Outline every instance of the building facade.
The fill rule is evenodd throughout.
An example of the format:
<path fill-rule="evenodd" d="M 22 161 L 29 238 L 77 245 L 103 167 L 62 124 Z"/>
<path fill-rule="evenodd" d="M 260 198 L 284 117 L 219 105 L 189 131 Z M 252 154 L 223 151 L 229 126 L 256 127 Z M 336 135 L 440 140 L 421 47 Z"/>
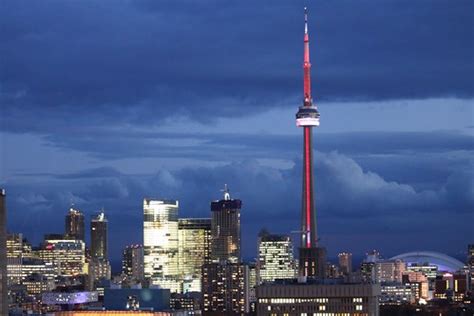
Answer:
<path fill-rule="evenodd" d="M 65 237 L 72 239 L 85 241 L 85 225 L 84 214 L 80 211 L 71 207 L 68 213 L 65 218 Z"/>
<path fill-rule="evenodd" d="M 296 277 L 296 267 L 293 255 L 293 245 L 290 237 L 286 235 L 280 235 L 270 234 L 263 230 L 259 235 L 258 242 L 258 277 L 259 283 L 264 282 L 270 282 L 279 279 L 290 279 Z"/>
<path fill-rule="evenodd" d="M 211 228 L 211 218 L 184 218 L 179 220 L 178 225 L 179 255 L 179 271 L 180 277 L 183 283 L 183 292 L 201 292 L 202 265 L 210 263 Z"/>
<path fill-rule="evenodd" d="M 52 263 L 58 270 L 59 275 L 64 276 L 74 276 L 85 273 L 85 246 L 84 242 L 77 240 L 53 239 L 46 239 L 38 250 L 37 253 L 40 259 L 47 263 Z"/>
<path fill-rule="evenodd" d="M 127 276 L 137 281 L 142 281 L 144 278 L 144 253 L 142 245 L 129 245 L 123 250 L 122 257 L 122 273 Z"/>
<path fill-rule="evenodd" d="M 379 284 L 321 284 L 314 282 L 298 283 L 294 280 L 289 280 L 282 282 L 277 282 L 260 285 L 257 289 L 257 316 L 326 316 L 330 315 L 359 316 L 379 316 L 379 298 L 381 289 Z"/>
<path fill-rule="evenodd" d="M 91 232 L 90 230 L 91 236 L 91 259 L 108 259 L 108 221 L 103 211 L 91 217 Z"/>
<path fill-rule="evenodd" d="M 227 261 L 222 261 L 203 265 L 202 276 L 202 282 L 203 286 L 202 291 L 203 315 L 240 315 L 248 312 L 249 308 L 248 304 L 249 300 L 248 281 L 249 275 L 248 266 L 240 263 L 234 263 Z"/>
<path fill-rule="evenodd" d="M 181 292 L 181 284 L 179 276 L 178 222 L 178 201 L 174 200 L 144 199 L 143 209 L 144 213 L 144 273 L 146 278 L 150 278 L 151 283 L 171 290 L 171 292 Z"/>
<path fill-rule="evenodd" d="M 240 262 L 241 256 L 240 250 L 241 234 L 240 224 L 241 226 L 240 215 L 242 201 L 238 199 L 231 199 L 229 192 L 226 185 L 224 192 L 224 199 L 222 200 L 211 202 L 211 231 L 212 235 L 211 258 L 214 261 L 228 260 L 235 263 Z"/>
<path fill-rule="evenodd" d="M 352 271 L 352 253 L 347 252 L 343 252 L 338 254 L 339 270 L 342 275 L 349 275 Z"/>

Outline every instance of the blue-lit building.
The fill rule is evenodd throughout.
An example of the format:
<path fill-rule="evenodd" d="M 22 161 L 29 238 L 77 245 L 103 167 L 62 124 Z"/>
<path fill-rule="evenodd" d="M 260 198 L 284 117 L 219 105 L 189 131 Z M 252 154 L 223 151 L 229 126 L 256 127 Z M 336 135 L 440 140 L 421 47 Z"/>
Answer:
<path fill-rule="evenodd" d="M 170 290 L 168 289 L 153 288 L 139 289 L 118 289 L 106 288 L 104 294 L 104 306 L 106 310 L 122 311 L 127 310 L 146 310 L 161 311 L 170 309 Z"/>

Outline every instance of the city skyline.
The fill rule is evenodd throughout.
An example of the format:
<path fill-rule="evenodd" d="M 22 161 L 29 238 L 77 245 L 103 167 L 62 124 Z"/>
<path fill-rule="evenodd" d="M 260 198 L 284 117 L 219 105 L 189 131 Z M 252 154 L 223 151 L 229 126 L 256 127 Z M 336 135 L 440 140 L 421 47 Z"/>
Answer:
<path fill-rule="evenodd" d="M 293 112 L 300 102 L 301 70 L 301 5 L 276 2 L 270 9 L 258 3 L 250 8 L 243 4 L 221 9 L 219 14 L 193 15 L 194 4 L 182 9 L 144 2 L 118 5 L 106 16 L 110 24 L 100 24 L 102 17 L 83 5 L 51 2 L 64 17 L 64 27 L 51 32 L 44 22 L 51 13 L 39 7 L 26 8 L 7 3 L 18 15 L 0 14 L 8 27 L 0 31 L 9 42 L 3 51 L 6 63 L 2 75 L 0 134 L 0 186 L 6 188 L 9 199 L 9 232 L 20 233 L 37 245 L 45 233 L 64 232 L 64 217 L 71 202 L 88 217 L 103 206 L 109 219 L 110 258 L 118 262 L 124 245 L 141 242 L 142 198 L 149 196 L 179 200 L 181 217 L 207 217 L 209 202 L 219 197 L 218 190 L 227 182 L 237 198 L 242 199 L 242 242 L 244 259 L 255 257 L 258 230 L 270 225 L 274 233 L 288 233 L 298 228 L 302 162 L 300 131 L 294 127 Z M 443 0 L 434 5 L 411 4 L 406 12 L 394 4 L 385 9 L 369 1 L 357 7 L 346 3 L 332 7 L 319 3 L 311 3 L 312 64 L 316 71 L 315 91 L 324 120 L 315 139 L 314 167 L 319 234 L 331 257 L 343 250 L 361 254 L 375 247 L 389 256 L 413 250 L 434 250 L 461 257 L 469 238 L 474 206 L 472 171 L 473 133 L 472 40 L 472 29 L 468 27 L 473 4 L 465 1 L 447 11 Z M 70 37 L 88 42 L 80 58 L 72 53 Z M 157 21 L 160 12 L 175 12 L 175 20 Z M 369 10 L 380 13 L 363 19 L 358 14 Z M 133 22 L 128 30 L 121 29 L 123 17 Z M 121 30 L 126 42 L 113 37 L 116 28 Z M 246 26 L 228 22 L 245 16 Z M 47 47 L 52 47 L 56 54 L 38 46 L 40 38 Z M 360 34 L 371 34 L 372 44 L 368 45 Z M 86 35 L 91 24 L 100 30 L 94 34 Z M 116 69 L 119 76 L 108 76 L 108 68 Z M 179 41 L 159 46 L 171 36 Z M 431 236 L 430 231 L 446 231 L 443 236 Z M 97 13 L 110 8 L 106 5 L 97 5 Z M 22 68 L 18 68 L 17 52 L 21 52 Z M 180 57 L 184 64 L 176 64 L 171 56 Z M 445 227 L 445 217 L 457 225 Z M 119 54 L 123 41 L 128 53 Z M 225 55 L 215 54 L 216 44 Z M 184 21 L 195 22 L 194 31 Z M 422 24 L 432 27 L 427 30 L 417 26 Z M 96 67 L 105 55 L 103 67 Z M 94 77 L 95 89 L 88 82 Z M 203 38 L 202 44 L 192 38 Z"/>

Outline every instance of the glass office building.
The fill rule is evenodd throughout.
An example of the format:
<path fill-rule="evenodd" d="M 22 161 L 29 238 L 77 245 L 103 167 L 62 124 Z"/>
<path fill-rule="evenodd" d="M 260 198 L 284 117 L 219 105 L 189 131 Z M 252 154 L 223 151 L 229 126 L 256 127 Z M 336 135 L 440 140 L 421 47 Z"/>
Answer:
<path fill-rule="evenodd" d="M 143 209 L 144 213 L 144 269 L 145 277 L 150 279 L 151 283 L 171 290 L 171 292 L 181 292 L 181 286 L 179 280 L 178 227 L 178 201 L 174 200 L 144 199 Z"/>

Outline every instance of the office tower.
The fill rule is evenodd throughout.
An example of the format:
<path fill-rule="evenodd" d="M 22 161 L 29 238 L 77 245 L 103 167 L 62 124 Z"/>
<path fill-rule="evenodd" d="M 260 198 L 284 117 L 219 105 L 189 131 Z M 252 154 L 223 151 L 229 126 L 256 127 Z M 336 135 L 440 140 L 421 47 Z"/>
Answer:
<path fill-rule="evenodd" d="M 468 247 L 468 266 L 470 273 L 470 285 L 471 291 L 473 291 L 474 293 L 474 244 L 469 244 Z"/>
<path fill-rule="evenodd" d="M 224 199 L 222 200 L 211 202 L 211 231 L 212 235 L 211 258 L 213 261 L 228 260 L 235 263 L 240 261 L 241 257 L 240 250 L 240 243 L 241 239 L 240 230 L 240 213 L 242 201 L 238 199 L 231 199 L 227 185 L 225 185 L 224 194 Z"/>
<path fill-rule="evenodd" d="M 415 304 L 418 290 L 416 284 L 406 283 L 408 284 L 392 283 L 385 283 L 381 285 L 381 295 L 379 301 L 381 305 L 398 305 Z"/>
<path fill-rule="evenodd" d="M 429 283 L 429 281 L 427 277 L 421 272 L 406 271 L 403 275 L 402 278 L 402 283 L 404 284 L 408 284 L 415 285 L 415 283 L 418 290 L 416 294 L 416 300 L 423 299 L 428 299 Z"/>
<path fill-rule="evenodd" d="M 144 253 L 142 245 L 129 245 L 123 250 L 122 257 L 122 273 L 127 276 L 137 281 L 142 281 L 144 278 Z"/>
<path fill-rule="evenodd" d="M 8 284 L 11 285 L 16 284 L 20 284 L 29 276 L 33 274 L 41 274 L 49 279 L 54 280 L 59 274 L 59 267 L 55 266 L 52 262 L 46 262 L 43 260 L 36 258 L 24 258 L 19 261 L 15 260 L 8 262 L 7 266 L 7 270 Z"/>
<path fill-rule="evenodd" d="M 203 286 L 202 290 L 203 300 L 203 315 L 239 315 L 248 312 L 248 290 L 247 286 L 249 277 L 248 266 L 241 263 L 235 263 L 228 261 L 222 261 L 220 262 L 214 262 L 203 266 L 202 279 Z"/>
<path fill-rule="evenodd" d="M 1 315 L 8 315 L 8 300 L 7 277 L 7 245 L 6 240 L 7 234 L 6 229 L 7 219 L 6 200 L 5 202 L 6 196 L 5 190 L 0 188 L 0 311 Z"/>
<path fill-rule="evenodd" d="M 210 261 L 211 226 L 211 218 L 184 218 L 178 221 L 179 258 L 179 273 L 183 282 L 183 292 L 201 292 L 201 282 L 202 266 Z"/>
<path fill-rule="evenodd" d="M 340 272 L 344 275 L 349 275 L 352 271 L 352 253 L 344 252 L 338 254 L 339 266 Z"/>
<path fill-rule="evenodd" d="M 65 236 L 70 239 L 81 240 L 85 242 L 85 231 L 84 216 L 82 212 L 78 210 L 71 207 L 68 213 L 65 218 Z"/>
<path fill-rule="evenodd" d="M 326 249 L 318 245 L 318 237 L 316 229 L 314 194 L 313 169 L 312 130 L 313 126 L 319 126 L 319 121 L 320 115 L 316 107 L 313 103 L 311 92 L 310 71 L 311 67 L 309 49 L 309 37 L 307 21 L 307 13 L 305 8 L 304 54 L 304 60 L 303 64 L 304 76 L 304 90 L 303 105 L 299 107 L 296 117 L 296 123 L 298 127 L 303 127 L 304 133 L 303 166 L 303 183 L 302 198 L 301 221 L 301 244 L 299 250 L 299 273 L 300 277 L 317 277 L 324 278 L 326 270 Z"/>
<path fill-rule="evenodd" d="M 435 286 L 434 297 L 438 299 L 450 299 L 454 301 L 462 301 L 466 295 L 468 288 L 468 274 L 461 272 L 459 272 L 454 274 L 450 273 L 445 273 L 436 277 Z"/>
<path fill-rule="evenodd" d="M 383 283 L 384 282 L 392 283 L 393 282 L 398 283 L 402 283 L 402 276 L 406 269 L 406 265 L 400 258 L 395 260 L 383 260 L 376 262 L 374 267 L 375 269 L 375 282 Z"/>
<path fill-rule="evenodd" d="M 92 217 L 91 222 L 91 259 L 108 259 L 108 230 L 107 232 L 108 221 L 105 216 L 103 211 Z"/>
<path fill-rule="evenodd" d="M 169 289 L 173 292 L 181 292 L 181 284 L 179 280 L 178 226 L 178 201 L 174 200 L 144 199 L 143 209 L 144 211 L 144 270 L 146 278 L 150 278 L 151 284 L 160 286 L 163 288 Z"/>
<path fill-rule="evenodd" d="M 259 282 L 264 282 L 273 281 L 277 279 L 285 279 L 294 278 L 296 275 L 294 258 L 293 257 L 293 246 L 290 237 L 286 235 L 281 235 L 271 234 L 266 231 L 261 231 L 258 240 L 258 276 Z"/>
<path fill-rule="evenodd" d="M 309 279 L 304 283 L 299 283 L 295 280 L 281 280 L 271 283 L 267 283 L 257 287 L 257 315 L 261 316 L 282 315 L 294 316 L 307 315 L 316 315 L 321 316 L 328 315 L 361 316 L 379 316 L 379 306 L 378 299 L 380 295 L 380 285 L 376 284 L 343 284 L 336 279 L 331 280 L 327 279 L 323 285 L 320 281 L 313 279 Z"/>
<path fill-rule="evenodd" d="M 40 259 L 47 263 L 52 263 L 58 270 L 59 275 L 64 276 L 75 276 L 84 273 L 85 257 L 85 245 L 83 241 L 79 240 L 71 240 L 65 239 L 60 235 L 46 235 L 44 240 L 40 248 L 37 252 Z"/>
<path fill-rule="evenodd" d="M 98 281 L 105 279 L 108 280 L 111 278 L 111 267 L 108 258 L 108 221 L 103 210 L 91 218 L 91 258 L 89 264 L 88 279 L 89 289 L 94 290 Z"/>

